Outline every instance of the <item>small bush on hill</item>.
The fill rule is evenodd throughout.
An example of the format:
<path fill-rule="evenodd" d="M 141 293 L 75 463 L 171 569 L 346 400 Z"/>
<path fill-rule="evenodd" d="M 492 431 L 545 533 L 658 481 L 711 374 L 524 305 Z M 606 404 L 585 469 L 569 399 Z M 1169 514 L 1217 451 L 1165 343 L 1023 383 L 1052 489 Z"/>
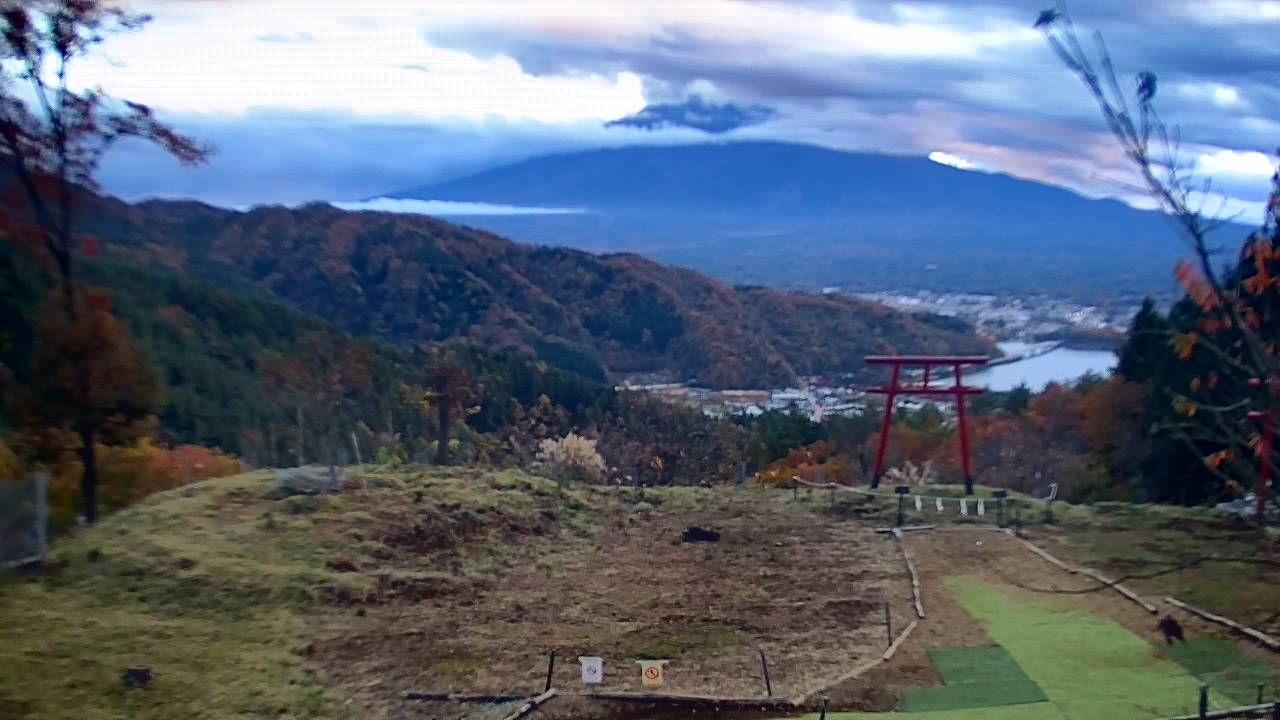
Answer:
<path fill-rule="evenodd" d="M 545 439 L 540 443 L 537 458 L 536 468 L 539 473 L 558 482 L 597 482 L 602 479 L 606 468 L 604 460 L 598 451 L 594 440 L 571 433 L 562 438 L 556 439 Z"/>

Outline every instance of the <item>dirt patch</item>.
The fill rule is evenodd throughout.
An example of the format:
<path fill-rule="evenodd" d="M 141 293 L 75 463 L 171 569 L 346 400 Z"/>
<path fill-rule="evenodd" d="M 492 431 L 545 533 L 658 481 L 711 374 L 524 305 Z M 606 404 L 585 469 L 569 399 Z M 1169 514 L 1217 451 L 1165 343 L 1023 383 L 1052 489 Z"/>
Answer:
<path fill-rule="evenodd" d="M 803 503 L 736 495 L 712 500 L 702 507 L 660 507 L 635 524 L 611 528 L 592 538 L 555 536 L 528 540 L 526 560 L 497 579 L 469 592 L 368 606 L 361 618 L 347 611 L 316 619 L 314 657 L 335 683 L 376 717 L 430 717 L 421 704 L 407 705 L 401 699 L 405 691 L 486 693 L 537 692 L 544 687 L 549 650 L 558 651 L 554 685 L 580 691 L 578 655 L 605 657 L 605 691 L 640 691 L 637 659 L 669 659 L 663 692 L 764 698 L 765 688 L 758 649 L 766 652 L 775 697 L 791 695 L 817 685 L 882 652 L 886 644 L 883 611 L 887 598 L 899 629 L 913 619 L 904 566 L 891 540 L 873 533 L 868 523 L 817 518 Z M 693 524 L 715 528 L 722 534 L 719 543 L 681 543 L 681 532 Z M 574 717 L 567 700 L 557 700 L 545 717 Z M 609 705 L 609 712 L 630 712 L 625 706 Z M 578 717 L 601 717 L 599 708 Z"/>

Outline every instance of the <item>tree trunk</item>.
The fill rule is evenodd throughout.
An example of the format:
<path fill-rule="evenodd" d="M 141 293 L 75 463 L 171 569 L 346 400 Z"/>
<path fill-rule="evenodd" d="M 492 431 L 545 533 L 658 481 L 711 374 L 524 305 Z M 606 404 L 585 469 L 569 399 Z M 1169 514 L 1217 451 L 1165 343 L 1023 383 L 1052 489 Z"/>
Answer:
<path fill-rule="evenodd" d="M 449 450 L 448 446 L 451 417 L 449 403 L 442 400 L 438 405 L 437 442 L 437 448 L 434 461 L 435 465 L 445 465 L 449 463 Z"/>
<path fill-rule="evenodd" d="M 81 486 L 82 498 L 82 513 L 87 524 L 97 521 L 98 511 L 98 481 L 96 459 L 95 434 L 92 428 L 82 428 L 79 432 L 82 444 L 80 450 L 81 460 L 83 469 Z"/>
<path fill-rule="evenodd" d="M 304 439 L 303 410 L 301 404 L 299 404 L 296 413 L 297 431 L 296 460 L 299 467 L 304 465 Z"/>

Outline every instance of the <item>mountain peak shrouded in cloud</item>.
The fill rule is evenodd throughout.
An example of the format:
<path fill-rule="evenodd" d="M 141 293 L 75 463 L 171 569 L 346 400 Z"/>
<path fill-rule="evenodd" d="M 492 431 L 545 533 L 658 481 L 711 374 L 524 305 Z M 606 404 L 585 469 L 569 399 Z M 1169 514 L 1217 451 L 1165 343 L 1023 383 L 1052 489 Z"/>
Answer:
<path fill-rule="evenodd" d="M 414 2 L 353 3 L 349 0 L 129 0 L 128 4 L 155 17 L 145 32 L 114 37 L 77 70 L 76 81 L 148 104 L 178 129 L 214 142 L 220 154 L 195 172 L 125 144 L 105 160 L 103 187 L 127 197 L 189 195 L 230 205 L 371 197 L 393 188 L 431 183 L 542 154 L 641 143 L 666 144 L 705 141 L 705 134 L 816 144 L 835 149 L 935 156 L 937 162 L 1014 175 L 1145 205 L 1149 198 L 1123 189 L 1138 183 L 1087 96 L 1032 27 L 1044 2 L 1009 0 L 838 2 L 703 0 L 688 3 Z M 1277 3 L 1240 0 L 1117 3 L 1112 0 L 1071 0 L 1075 23 L 1105 34 L 1121 78 L 1148 68 L 1161 76 L 1161 116 L 1179 128 L 1186 161 L 1195 163 L 1249 220 L 1258 220 L 1270 186 L 1269 152 L 1280 136 L 1280 94 L 1275 91 Z"/>
<path fill-rule="evenodd" d="M 606 123 L 606 127 L 631 127 L 649 130 L 683 127 L 695 129 L 714 134 L 720 134 L 744 127 L 759 124 L 774 117 L 777 113 L 774 109 L 759 105 L 740 106 L 731 102 L 720 104 L 707 102 L 699 95 L 693 95 L 683 102 L 652 104 L 634 114 Z"/>

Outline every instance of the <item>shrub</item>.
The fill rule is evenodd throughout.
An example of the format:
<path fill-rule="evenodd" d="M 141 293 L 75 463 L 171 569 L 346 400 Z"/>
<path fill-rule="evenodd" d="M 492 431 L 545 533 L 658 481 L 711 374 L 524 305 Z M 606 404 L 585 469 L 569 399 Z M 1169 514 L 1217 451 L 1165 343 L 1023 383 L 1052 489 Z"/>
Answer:
<path fill-rule="evenodd" d="M 122 509 L 154 493 L 210 478 L 237 474 L 244 470 L 239 459 L 200 446 L 184 445 L 172 449 L 155 446 L 145 439 L 131 446 L 110 447 L 99 445 L 97 449 L 99 464 L 99 491 L 103 509 L 107 511 Z M 50 466 L 50 514 L 56 526 L 66 526 L 73 523 L 80 510 L 79 484 L 82 473 L 81 465 L 73 453 L 68 453 Z"/>
<path fill-rule="evenodd" d="M 536 471 L 559 482 L 598 482 L 603 477 L 606 467 L 604 460 L 598 451 L 594 440 L 571 433 L 562 438 L 542 440 L 538 447 Z"/>

